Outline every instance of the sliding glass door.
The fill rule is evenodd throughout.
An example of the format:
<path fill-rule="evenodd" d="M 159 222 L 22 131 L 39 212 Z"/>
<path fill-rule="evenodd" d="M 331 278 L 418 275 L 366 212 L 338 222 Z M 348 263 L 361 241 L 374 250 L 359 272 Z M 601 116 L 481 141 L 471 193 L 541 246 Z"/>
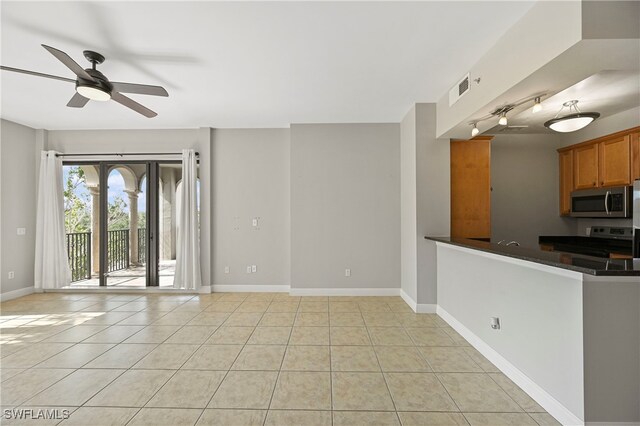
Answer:
<path fill-rule="evenodd" d="M 72 287 L 114 287 L 118 288 L 173 287 L 180 217 L 179 201 L 181 188 L 182 166 L 181 161 L 97 161 L 93 162 L 64 162 L 65 223 L 67 230 L 67 250 L 72 271 Z"/>
<path fill-rule="evenodd" d="M 114 287 L 144 287 L 158 285 L 154 279 L 157 263 L 153 255 L 153 232 L 154 215 L 153 202 L 154 185 L 152 169 L 158 167 L 152 162 L 133 161 L 129 162 L 100 162 L 101 188 L 107 188 L 101 193 L 100 204 L 101 213 L 105 220 L 101 222 L 100 232 L 101 250 L 101 264 L 100 285 Z"/>

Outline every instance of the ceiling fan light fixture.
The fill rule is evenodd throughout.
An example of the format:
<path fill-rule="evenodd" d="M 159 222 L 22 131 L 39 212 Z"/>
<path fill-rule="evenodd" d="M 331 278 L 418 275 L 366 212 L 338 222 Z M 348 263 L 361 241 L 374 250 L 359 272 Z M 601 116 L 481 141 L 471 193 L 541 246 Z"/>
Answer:
<path fill-rule="evenodd" d="M 562 108 L 554 118 L 544 123 L 544 126 L 558 132 L 564 133 L 576 131 L 584 128 L 600 116 L 600 114 L 596 112 L 581 112 L 577 107 L 578 100 L 573 100 L 564 103 Z M 575 110 L 575 113 L 570 114 L 560 117 L 559 116 L 560 112 L 566 107 L 569 108 L 569 111 Z"/>
<path fill-rule="evenodd" d="M 97 87 L 84 85 L 78 85 L 76 88 L 77 93 L 91 100 L 100 101 L 107 101 L 111 99 L 111 94 L 107 91 Z"/>
<path fill-rule="evenodd" d="M 473 127 L 471 132 L 471 136 L 474 137 L 478 135 L 480 133 L 478 128 L 477 127 L 477 123 L 473 123 Z"/>
<path fill-rule="evenodd" d="M 499 125 L 505 126 L 508 124 L 508 120 L 505 112 L 500 116 L 499 121 L 498 120 Z"/>

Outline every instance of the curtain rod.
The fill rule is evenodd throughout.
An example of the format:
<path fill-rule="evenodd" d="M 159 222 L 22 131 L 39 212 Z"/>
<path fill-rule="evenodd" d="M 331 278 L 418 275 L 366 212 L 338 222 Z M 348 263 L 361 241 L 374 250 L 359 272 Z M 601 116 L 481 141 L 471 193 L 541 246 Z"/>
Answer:
<path fill-rule="evenodd" d="M 120 157 L 129 156 L 151 156 L 174 155 L 182 155 L 182 153 L 95 153 L 79 154 L 56 154 L 56 157 L 76 157 L 99 156 L 116 156 Z M 195 156 L 199 156 L 199 152 L 195 152 Z"/>

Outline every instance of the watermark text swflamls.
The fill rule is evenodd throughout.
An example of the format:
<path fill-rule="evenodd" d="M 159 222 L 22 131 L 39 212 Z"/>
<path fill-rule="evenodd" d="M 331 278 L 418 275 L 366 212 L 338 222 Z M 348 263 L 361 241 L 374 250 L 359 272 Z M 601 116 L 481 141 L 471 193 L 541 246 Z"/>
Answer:
<path fill-rule="evenodd" d="M 70 411 L 66 409 L 33 409 L 22 408 L 18 409 L 3 409 L 3 418 L 6 419 L 29 420 L 63 420 L 68 419 L 70 415 Z"/>

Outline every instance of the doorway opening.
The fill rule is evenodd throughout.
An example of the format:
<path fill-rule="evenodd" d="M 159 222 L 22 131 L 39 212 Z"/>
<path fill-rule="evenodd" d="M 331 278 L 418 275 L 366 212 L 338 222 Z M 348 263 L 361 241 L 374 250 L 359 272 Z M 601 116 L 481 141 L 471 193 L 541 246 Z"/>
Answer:
<path fill-rule="evenodd" d="M 172 288 L 174 279 L 180 211 L 178 204 L 182 165 L 180 161 L 141 161 L 121 162 L 101 161 L 97 162 L 64 162 L 63 167 L 66 240 L 69 263 L 72 273 L 71 288 L 96 288 L 100 287 L 133 288 L 156 287 Z"/>

